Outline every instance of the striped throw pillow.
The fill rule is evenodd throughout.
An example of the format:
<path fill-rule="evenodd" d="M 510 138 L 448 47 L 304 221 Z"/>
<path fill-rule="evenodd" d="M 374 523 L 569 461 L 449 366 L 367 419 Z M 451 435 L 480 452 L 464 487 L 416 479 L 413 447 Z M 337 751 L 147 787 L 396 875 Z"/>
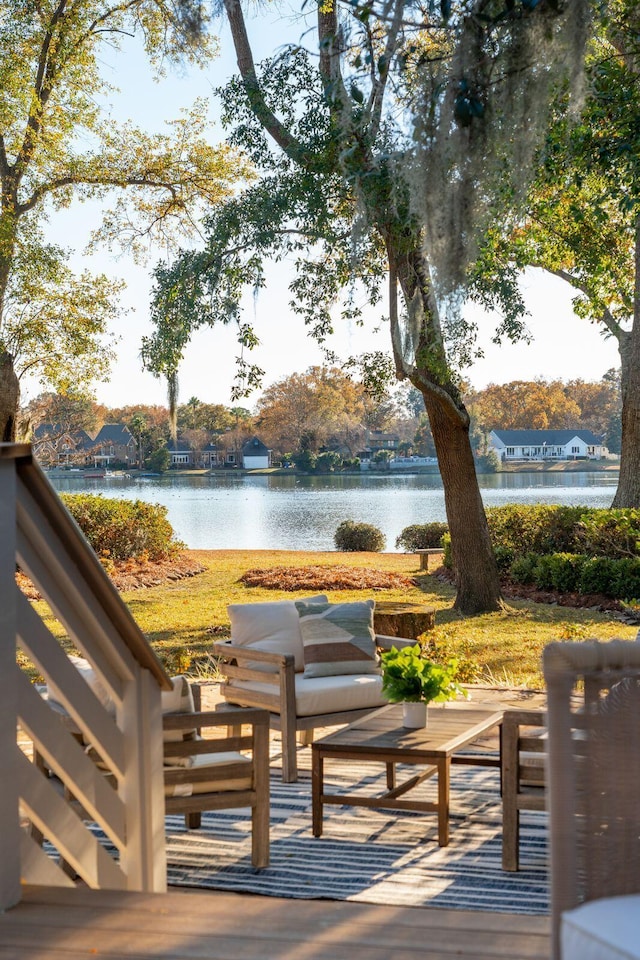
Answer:
<path fill-rule="evenodd" d="M 304 677 L 320 677 L 353 674 L 370 674 L 379 672 L 373 625 L 374 600 L 338 604 L 295 601 L 300 619 L 300 628 L 304 653 Z"/>

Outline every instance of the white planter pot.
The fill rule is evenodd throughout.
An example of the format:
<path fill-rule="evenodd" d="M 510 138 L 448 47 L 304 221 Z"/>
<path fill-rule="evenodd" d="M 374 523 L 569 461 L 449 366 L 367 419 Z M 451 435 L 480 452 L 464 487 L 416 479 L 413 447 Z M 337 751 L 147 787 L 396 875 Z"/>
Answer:
<path fill-rule="evenodd" d="M 407 728 L 416 729 L 427 726 L 427 703 L 423 701 L 415 702 L 404 701 L 403 704 L 403 726 Z"/>

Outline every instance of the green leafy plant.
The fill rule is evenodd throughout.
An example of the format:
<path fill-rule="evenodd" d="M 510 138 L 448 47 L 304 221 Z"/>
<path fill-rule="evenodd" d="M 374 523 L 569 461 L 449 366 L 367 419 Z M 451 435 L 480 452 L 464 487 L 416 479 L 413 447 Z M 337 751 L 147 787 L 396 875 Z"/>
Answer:
<path fill-rule="evenodd" d="M 414 702 L 424 701 L 428 703 L 433 701 L 440 702 L 455 699 L 457 695 L 467 696 L 466 692 L 456 680 L 459 666 L 455 658 L 445 663 L 437 663 L 427 657 L 419 643 L 399 650 L 395 646 L 381 654 L 382 678 L 382 691 L 389 702 L 396 703 L 405 701 Z"/>

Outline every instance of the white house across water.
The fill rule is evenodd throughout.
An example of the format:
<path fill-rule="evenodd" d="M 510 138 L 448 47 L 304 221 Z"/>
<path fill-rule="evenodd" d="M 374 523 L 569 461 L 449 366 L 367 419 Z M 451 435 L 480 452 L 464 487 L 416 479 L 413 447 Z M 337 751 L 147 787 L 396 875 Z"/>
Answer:
<path fill-rule="evenodd" d="M 493 430 L 489 436 L 489 444 L 501 461 L 600 460 L 608 454 L 607 448 L 597 436 L 587 429 L 567 430 Z"/>

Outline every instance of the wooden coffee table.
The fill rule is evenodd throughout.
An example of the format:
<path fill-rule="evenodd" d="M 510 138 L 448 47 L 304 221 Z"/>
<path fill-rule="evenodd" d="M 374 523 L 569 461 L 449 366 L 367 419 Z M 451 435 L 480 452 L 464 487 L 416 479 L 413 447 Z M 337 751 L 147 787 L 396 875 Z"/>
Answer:
<path fill-rule="evenodd" d="M 438 844 L 445 847 L 449 841 L 449 820 L 450 768 L 452 762 L 482 765 L 500 766 L 499 758 L 491 757 L 460 755 L 459 751 L 502 722 L 504 708 L 498 704 L 470 705 L 464 702 L 428 705 L 428 727 L 415 730 L 402 727 L 402 705 L 387 706 L 312 744 L 312 827 L 315 838 L 322 835 L 323 807 L 328 804 L 360 806 L 421 812 L 438 812 Z M 367 797 L 351 794 L 330 794 L 324 792 L 324 762 L 327 758 L 333 761 L 348 761 L 385 763 L 387 771 L 387 791 L 381 797 Z M 434 774 L 438 777 L 437 802 L 405 799 L 404 794 Z M 395 764 L 426 765 L 426 769 L 396 786 Z"/>

